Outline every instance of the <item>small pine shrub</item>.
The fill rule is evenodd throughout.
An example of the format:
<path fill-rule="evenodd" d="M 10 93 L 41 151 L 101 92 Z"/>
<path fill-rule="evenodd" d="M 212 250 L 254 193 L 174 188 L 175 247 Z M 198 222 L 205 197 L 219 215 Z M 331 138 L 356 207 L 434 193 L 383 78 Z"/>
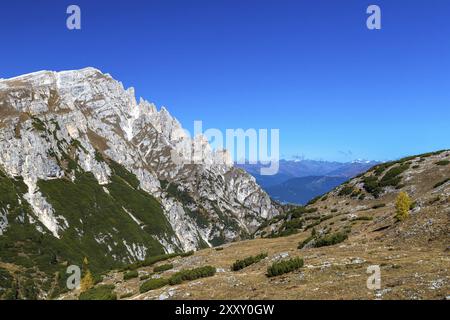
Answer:
<path fill-rule="evenodd" d="M 158 279 L 152 279 L 148 280 L 141 285 L 139 291 L 141 292 L 139 293 L 144 293 L 148 291 L 153 290 L 164 287 L 165 286 L 169 284 L 169 280 L 164 278 L 160 278 Z"/>
<path fill-rule="evenodd" d="M 359 216 L 361 217 L 357 217 L 357 218 L 353 220 L 357 220 L 368 221 L 373 220 L 373 218 L 369 216 Z"/>
<path fill-rule="evenodd" d="M 450 178 L 447 178 L 437 183 L 433 186 L 433 188 L 437 188 L 443 185 L 449 181 L 450 181 Z"/>
<path fill-rule="evenodd" d="M 117 300 L 117 295 L 112 291 L 115 289 L 114 285 L 100 285 L 100 286 L 93 288 L 91 288 L 80 294 L 79 299 L 80 300 Z"/>
<path fill-rule="evenodd" d="M 159 255 L 147 258 L 146 260 L 137 262 L 129 265 L 124 268 L 123 270 L 134 270 L 141 267 L 146 267 L 151 266 L 157 263 L 157 262 L 161 262 L 176 257 L 180 256 L 181 257 L 185 257 L 193 254 L 193 250 L 189 252 L 185 253 L 176 253 Z"/>
<path fill-rule="evenodd" d="M 189 251 L 187 252 L 182 253 L 178 256 L 182 257 L 186 257 L 194 255 L 194 251 Z"/>
<path fill-rule="evenodd" d="M 169 270 L 173 268 L 173 264 L 165 264 L 158 266 L 153 269 L 153 271 L 157 273 L 159 272 L 163 272 Z"/>
<path fill-rule="evenodd" d="M 378 198 L 378 197 L 382 191 L 381 187 L 380 187 L 378 182 L 378 178 L 374 176 L 368 176 L 363 179 L 364 187 L 364 188 L 367 192 L 371 194 L 376 198 Z"/>
<path fill-rule="evenodd" d="M 125 281 L 130 279 L 137 278 L 138 276 L 138 272 L 137 270 L 134 270 L 124 273 L 123 277 L 123 281 L 124 279 Z"/>
<path fill-rule="evenodd" d="M 349 186 L 347 185 L 342 188 L 338 194 L 338 196 L 346 196 L 352 194 L 354 190 L 354 187 L 353 186 Z"/>
<path fill-rule="evenodd" d="M 217 269 L 211 266 L 205 266 L 203 267 L 181 271 L 171 276 L 168 281 L 172 285 L 180 284 L 185 281 L 189 281 L 194 280 L 201 278 L 208 277 L 215 275 Z"/>
<path fill-rule="evenodd" d="M 334 245 L 340 243 L 344 241 L 348 238 L 348 236 L 346 232 L 339 232 L 332 234 L 323 236 L 316 239 L 315 244 L 314 246 L 318 248 L 319 247 Z"/>
<path fill-rule="evenodd" d="M 379 204 L 376 204 L 372 206 L 372 209 L 376 209 L 381 208 L 387 206 L 383 203 Z"/>
<path fill-rule="evenodd" d="M 348 238 L 348 233 L 352 230 L 346 229 L 341 232 L 334 233 L 334 234 L 318 236 L 315 229 L 313 229 L 310 236 L 303 241 L 299 243 L 298 248 L 298 249 L 302 249 L 308 244 L 312 241 L 314 240 L 313 246 L 311 247 L 320 247 L 334 245 L 340 243 L 344 241 Z M 360 220 L 363 220 L 362 216 Z"/>
<path fill-rule="evenodd" d="M 330 219 L 334 217 L 334 215 L 330 214 L 328 215 L 326 215 L 320 218 L 321 223 L 322 222 Z"/>
<path fill-rule="evenodd" d="M 282 261 L 273 263 L 272 265 L 268 267 L 267 271 L 267 275 L 268 277 L 272 277 L 291 272 L 297 270 L 302 267 L 303 267 L 304 263 L 303 259 L 302 259 L 298 257 L 297 258 L 293 258 L 289 260 Z"/>
<path fill-rule="evenodd" d="M 381 187 L 390 186 L 396 186 L 400 183 L 401 179 L 400 174 L 401 174 L 408 169 L 409 169 L 410 165 L 409 163 L 404 163 L 387 171 L 383 177 L 380 181 L 380 185 Z"/>
<path fill-rule="evenodd" d="M 242 260 L 238 260 L 232 265 L 231 270 L 236 271 L 238 271 L 245 268 L 262 260 L 266 258 L 267 257 L 267 253 L 263 253 L 255 256 L 250 256 Z"/>

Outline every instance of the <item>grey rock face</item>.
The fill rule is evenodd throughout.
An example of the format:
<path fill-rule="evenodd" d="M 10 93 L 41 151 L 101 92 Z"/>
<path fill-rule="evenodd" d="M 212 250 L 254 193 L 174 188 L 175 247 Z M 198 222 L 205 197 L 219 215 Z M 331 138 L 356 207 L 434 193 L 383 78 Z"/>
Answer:
<path fill-rule="evenodd" d="M 278 214 L 269 197 L 258 185 L 253 177 L 234 167 L 223 152 L 213 152 L 206 141 L 202 142 L 203 161 L 199 163 L 190 163 L 175 161 L 173 155 L 179 153 L 180 146 L 194 143 L 183 131 L 179 122 L 164 108 L 158 111 L 154 105 L 144 100 L 136 101 L 133 88 L 125 90 L 121 83 L 93 68 L 60 72 L 43 71 L 10 79 L 0 79 L 0 166 L 10 177 L 21 177 L 28 188 L 25 198 L 29 203 L 37 219 L 57 238 L 72 226 L 52 207 L 39 190 L 38 180 L 76 179 L 67 164 L 56 161 L 69 155 L 76 158 L 80 167 L 85 171 L 93 174 L 101 186 L 110 183 L 111 169 L 106 159 L 110 159 L 120 164 L 137 177 L 141 189 L 157 198 L 176 236 L 172 239 L 157 239 L 169 253 L 177 247 L 188 250 L 238 239 L 243 235 L 253 233 L 263 221 Z M 141 261 L 145 255 L 146 248 L 135 244 L 126 244 L 131 256 Z M 2 213 L 0 231 L 5 232 L 7 224 L 6 214 Z M 71 148 L 75 143 L 79 148 Z"/>

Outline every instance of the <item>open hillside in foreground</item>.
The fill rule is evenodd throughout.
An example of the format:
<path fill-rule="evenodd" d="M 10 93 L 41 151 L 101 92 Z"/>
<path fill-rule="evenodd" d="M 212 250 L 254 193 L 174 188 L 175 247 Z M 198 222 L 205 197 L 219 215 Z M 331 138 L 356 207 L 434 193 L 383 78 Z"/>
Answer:
<path fill-rule="evenodd" d="M 115 298 L 130 299 L 443 299 L 449 298 L 450 259 L 449 255 L 450 173 L 450 151 L 439 151 L 379 165 L 342 185 L 304 207 L 300 207 L 272 220 L 261 228 L 257 233 L 260 238 L 225 245 L 221 247 L 201 250 L 189 256 L 175 257 L 165 256 L 166 260 L 139 266 L 131 266 L 126 270 L 110 272 L 94 290 L 89 291 L 88 298 L 99 298 L 99 294 L 107 290 Z M 381 270 L 381 289 L 369 290 L 366 285 L 368 276 L 367 267 L 377 264 Z M 405 192 L 410 199 L 406 217 L 402 221 L 396 218 L 396 202 L 400 192 Z M 66 299 L 78 298 L 78 291 L 60 297 Z M 208 266 L 212 266 L 216 272 L 207 273 Z M 296 263 L 295 257 L 303 259 L 303 263 Z M 267 269 L 275 264 L 275 268 Z"/>

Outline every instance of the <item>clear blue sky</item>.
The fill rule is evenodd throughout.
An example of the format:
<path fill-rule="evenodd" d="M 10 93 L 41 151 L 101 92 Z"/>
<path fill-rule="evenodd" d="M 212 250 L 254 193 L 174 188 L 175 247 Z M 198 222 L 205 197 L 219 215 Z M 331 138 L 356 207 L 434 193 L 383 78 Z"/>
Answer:
<path fill-rule="evenodd" d="M 0 2 L 0 77 L 5 78 L 42 69 L 61 70 L 93 66 L 111 74 L 128 86 L 134 86 L 138 95 L 167 108 L 190 130 L 194 120 L 202 120 L 205 128 L 280 128 L 282 157 L 289 158 L 299 154 L 311 159 L 350 160 L 358 158 L 385 160 L 407 155 L 450 147 L 450 0 L 398 0 L 392 1 L 302 0 L 231 0 L 69 1 L 58 0 L 24 1 Z M 369 4 L 378 4 L 382 10 L 382 31 L 369 31 L 366 27 L 366 9 Z M 69 31 L 66 27 L 66 9 L 69 4 L 78 4 L 82 11 L 82 31 Z"/>

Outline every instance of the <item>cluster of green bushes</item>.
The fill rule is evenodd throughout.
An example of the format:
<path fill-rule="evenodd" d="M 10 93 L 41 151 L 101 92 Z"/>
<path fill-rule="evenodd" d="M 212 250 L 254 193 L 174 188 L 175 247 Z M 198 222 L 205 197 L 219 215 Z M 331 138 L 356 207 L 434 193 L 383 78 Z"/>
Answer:
<path fill-rule="evenodd" d="M 157 273 L 162 272 L 169 270 L 173 268 L 173 264 L 164 264 L 156 267 L 154 267 L 153 271 Z"/>
<path fill-rule="evenodd" d="M 369 216 L 361 216 L 354 219 L 355 220 L 359 220 L 368 221 L 373 220 L 373 218 Z"/>
<path fill-rule="evenodd" d="M 435 163 L 436 165 L 445 166 L 449 164 L 450 164 L 450 161 L 448 160 L 440 160 L 442 161 L 438 161 Z"/>
<path fill-rule="evenodd" d="M 272 265 L 268 267 L 267 271 L 267 275 L 268 277 L 272 277 L 291 272 L 303 267 L 304 263 L 303 259 L 296 257 L 298 258 L 294 258 L 287 260 L 273 263 Z"/>
<path fill-rule="evenodd" d="M 378 197 L 382 191 L 382 188 L 379 186 L 378 179 L 376 176 L 369 176 L 363 178 L 364 188 L 367 192 L 371 194 L 376 198 L 378 198 Z"/>
<path fill-rule="evenodd" d="M 180 257 L 185 257 L 190 256 L 194 254 L 194 251 L 188 251 L 190 252 L 182 253 L 176 253 L 159 255 L 148 258 L 143 261 L 140 261 L 129 265 L 124 268 L 123 270 L 133 270 L 137 269 L 141 267 L 146 267 L 151 266 L 158 262 L 160 262 L 171 259 L 171 258 Z"/>
<path fill-rule="evenodd" d="M 405 163 L 388 170 L 381 179 L 380 181 L 380 185 L 381 187 L 390 186 L 396 186 L 400 183 L 401 179 L 400 174 L 401 174 L 408 169 L 409 169 L 410 165 L 409 163 Z"/>
<path fill-rule="evenodd" d="M 238 260 L 232 265 L 231 269 L 234 271 L 238 271 L 249 266 L 258 262 L 266 258 L 267 257 L 267 253 L 261 253 L 261 254 L 254 256 L 250 256 L 242 260 Z"/>
<path fill-rule="evenodd" d="M 287 213 L 287 216 L 289 216 L 293 219 L 303 217 L 305 214 L 317 212 L 318 210 L 318 208 L 308 208 L 301 206 L 292 210 Z"/>
<path fill-rule="evenodd" d="M 308 217 L 305 219 L 310 220 L 315 220 L 315 221 L 307 225 L 306 226 L 304 229 L 307 230 L 315 227 L 324 221 L 328 220 L 334 217 L 334 215 L 333 214 L 329 214 L 321 217 L 319 216 Z M 336 212 L 338 211 L 333 209 L 332 212 Z"/>
<path fill-rule="evenodd" d="M 380 167 L 375 170 L 375 175 L 370 176 L 363 178 L 364 185 L 364 189 L 371 194 L 377 199 L 382 192 L 384 187 L 391 186 L 398 188 L 401 181 L 401 177 L 400 175 L 410 167 L 410 163 L 403 163 L 395 167 L 388 170 L 380 180 L 378 180 L 379 172 L 384 172 L 380 169 L 385 167 Z"/>
<path fill-rule="evenodd" d="M 165 286 L 169 284 L 169 280 L 164 278 L 161 278 L 157 279 L 151 279 L 146 281 L 141 285 L 139 291 L 141 292 L 139 293 L 144 293 L 148 291 L 157 289 Z"/>
<path fill-rule="evenodd" d="M 181 257 L 186 257 L 194 255 L 194 251 L 191 250 L 192 251 L 185 252 L 178 255 Z"/>
<path fill-rule="evenodd" d="M 320 221 L 322 222 L 330 219 L 334 217 L 334 215 L 333 214 L 330 214 L 320 217 Z M 337 212 L 337 210 L 335 211 L 332 210 L 332 212 Z"/>
<path fill-rule="evenodd" d="M 286 213 L 275 217 L 262 223 L 258 230 L 261 230 L 265 228 L 269 225 L 279 222 L 280 220 L 284 220 L 283 224 L 278 229 L 278 231 L 273 231 L 265 237 L 270 238 L 274 238 L 286 236 L 298 233 L 298 229 L 303 228 L 304 218 L 305 214 L 317 212 L 319 208 L 307 208 L 303 206 L 299 206 L 290 210 Z"/>
<path fill-rule="evenodd" d="M 283 224 L 276 230 L 272 230 L 270 234 L 264 237 L 270 238 L 274 238 L 283 237 L 298 233 L 298 229 L 300 229 L 303 227 L 305 220 L 314 219 L 320 219 L 320 216 L 305 217 L 304 218 L 305 214 L 309 214 L 317 212 L 319 208 L 307 208 L 303 206 L 299 206 L 289 211 L 284 215 L 273 218 L 268 222 L 264 223 L 259 229 L 264 229 L 267 225 L 272 224 L 284 219 Z"/>
<path fill-rule="evenodd" d="M 183 270 L 174 274 L 169 278 L 150 279 L 143 283 L 140 287 L 140 294 L 148 291 L 157 289 L 163 287 L 167 285 L 175 285 L 180 284 L 185 281 L 189 281 L 194 280 L 201 278 L 212 276 L 216 273 L 216 268 L 209 266 L 206 266 L 193 269 Z"/>
<path fill-rule="evenodd" d="M 348 238 L 348 234 L 351 230 L 347 228 L 342 231 L 331 234 L 327 234 L 319 236 L 317 234 L 315 229 L 312 230 L 311 234 L 308 238 L 298 244 L 298 249 L 302 249 L 303 248 L 309 243 L 314 240 L 313 246 L 311 247 L 317 247 L 315 248 L 326 246 L 334 245 L 340 243 L 344 241 Z"/>
<path fill-rule="evenodd" d="M 344 241 L 348 238 L 348 234 L 345 232 L 337 232 L 337 233 L 326 235 L 316 238 L 316 239 L 314 247 L 318 248 L 319 247 L 334 245 L 340 243 Z"/>
<path fill-rule="evenodd" d="M 130 279 L 137 278 L 138 276 L 138 271 L 136 270 L 131 270 L 131 271 L 124 273 L 123 277 L 123 281 L 124 279 L 125 281 Z"/>
<path fill-rule="evenodd" d="M 338 196 L 346 196 L 352 194 L 354 190 L 354 187 L 350 185 L 346 185 L 339 191 Z"/>
<path fill-rule="evenodd" d="M 80 294 L 79 299 L 80 300 L 117 300 L 117 295 L 113 292 L 116 286 L 112 285 L 99 285 L 101 286 L 94 287 Z"/>
<path fill-rule="evenodd" d="M 319 219 L 312 223 L 307 225 L 305 228 L 305 230 L 307 230 L 315 227 L 321 223 L 321 220 Z"/>
<path fill-rule="evenodd" d="M 5 269 L 1 269 L 0 267 L 0 300 L 15 300 L 17 297 L 17 284 L 13 276 Z"/>
<path fill-rule="evenodd" d="M 40 131 L 46 131 L 46 126 L 44 122 L 38 118 L 36 117 L 32 117 L 32 126 L 33 126 L 35 130 Z"/>
<path fill-rule="evenodd" d="M 173 285 L 180 284 L 185 281 L 189 281 L 194 280 L 201 278 L 207 277 L 214 276 L 216 272 L 216 268 L 211 266 L 205 266 L 203 267 L 181 271 L 177 273 L 176 273 L 169 278 L 169 284 Z"/>
<path fill-rule="evenodd" d="M 149 274 L 145 274 L 139 277 L 141 278 L 139 278 L 142 282 L 142 280 L 146 280 L 150 278 L 153 273 Z"/>
<path fill-rule="evenodd" d="M 279 227 L 277 231 L 274 230 L 266 237 L 271 238 L 283 237 L 298 233 L 298 229 L 302 228 L 304 221 L 304 220 L 300 218 L 296 218 L 289 221 L 284 221 L 283 224 Z"/>

